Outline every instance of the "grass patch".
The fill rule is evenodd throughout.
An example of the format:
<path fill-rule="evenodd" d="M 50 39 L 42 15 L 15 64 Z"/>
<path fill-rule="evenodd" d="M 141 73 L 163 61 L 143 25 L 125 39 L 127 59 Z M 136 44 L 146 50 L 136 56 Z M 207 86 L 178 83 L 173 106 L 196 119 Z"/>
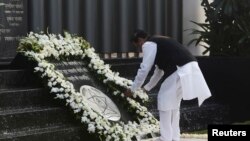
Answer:
<path fill-rule="evenodd" d="M 242 122 L 236 122 L 232 124 L 234 125 L 250 125 L 250 120 Z"/>
<path fill-rule="evenodd" d="M 183 132 L 183 134 L 207 134 L 207 129 L 203 130 L 202 130 L 187 132 Z M 246 120 L 248 121 L 238 122 L 232 123 L 232 125 L 250 125 L 250 120 Z"/>

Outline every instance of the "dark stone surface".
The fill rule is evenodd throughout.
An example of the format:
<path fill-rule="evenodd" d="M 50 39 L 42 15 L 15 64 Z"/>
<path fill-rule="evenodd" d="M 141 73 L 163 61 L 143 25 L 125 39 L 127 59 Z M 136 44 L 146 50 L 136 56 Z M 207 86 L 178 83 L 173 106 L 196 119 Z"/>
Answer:
<path fill-rule="evenodd" d="M 65 125 L 55 125 L 50 127 L 44 128 L 38 128 L 30 130 L 20 130 L 15 132 L 7 133 L 0 135 L 0 141 L 85 141 L 83 140 L 90 141 L 98 141 L 97 137 L 95 137 L 92 135 L 87 134 L 85 130 L 78 126 L 76 126 L 64 124 Z"/>
<path fill-rule="evenodd" d="M 180 113 L 181 111 L 180 127 L 182 132 L 196 131 L 201 130 L 207 129 L 207 125 L 212 124 L 229 124 L 230 122 L 229 113 L 229 109 L 228 107 L 224 105 L 212 104 L 205 104 L 200 107 L 196 106 L 188 107 L 182 107 Z"/>
<path fill-rule="evenodd" d="M 14 58 L 16 54 L 16 50 L 18 46 L 19 40 L 21 37 L 26 35 L 27 33 L 27 0 L 1 0 L 0 13 L 0 63 L 2 59 L 3 60 L 13 59 Z"/>
<path fill-rule="evenodd" d="M 55 107 L 35 107 L 31 108 L 19 109 L 12 110 L 8 110 L 0 111 L 0 134 L 4 134 L 6 132 L 10 132 L 22 129 L 23 128 L 29 128 L 30 130 L 35 127 L 42 127 L 40 128 L 48 127 L 55 124 L 68 124 L 76 122 L 70 112 L 65 109 L 67 108 Z"/>
<path fill-rule="evenodd" d="M 120 76 L 131 79 L 135 79 L 134 78 L 136 75 L 138 68 L 139 70 L 141 59 L 130 59 L 132 60 L 128 59 L 112 59 L 108 60 L 104 60 L 106 64 L 107 63 L 111 65 L 111 70 L 116 71 L 114 72 L 119 72 Z"/>
<path fill-rule="evenodd" d="M 33 61 L 30 60 L 26 57 L 20 53 L 19 52 L 11 62 L 9 66 L 9 68 L 14 70 L 17 69 L 15 70 L 22 69 L 29 70 L 33 71 L 35 69 L 33 68 L 37 66 L 37 63 Z"/>
<path fill-rule="evenodd" d="M 10 67 L 10 62 L 4 61 L 0 61 L 0 70 L 9 69 Z"/>
<path fill-rule="evenodd" d="M 100 83 L 93 75 L 88 69 L 86 64 L 84 62 L 80 61 L 63 61 L 57 62 L 57 61 L 55 62 L 51 62 L 55 65 L 55 69 L 60 72 L 73 84 L 75 89 L 78 91 L 80 91 L 80 87 L 83 85 L 88 85 L 99 88 L 101 84 Z"/>
<path fill-rule="evenodd" d="M 8 89 L 2 90 L 0 88 L 0 110 L 20 109 L 23 108 L 39 107 L 44 106 L 52 106 L 56 105 L 52 95 L 50 95 L 48 91 L 43 88 L 23 88 L 21 89 Z"/>
<path fill-rule="evenodd" d="M 37 87 L 41 86 L 41 83 L 33 73 L 31 70 L 0 70 L 0 89 L 12 88 L 25 87 Z"/>
<path fill-rule="evenodd" d="M 36 84 L 37 77 L 29 70 L 14 70 L 4 69 L 0 71 L 1 80 L 0 87 L 1 85 L 0 92 L 0 140 L 3 141 L 56 141 L 60 140 L 65 141 L 74 141 L 87 139 L 88 140 L 96 140 L 94 136 L 87 133 L 86 134 L 86 130 L 82 129 L 83 125 L 75 119 L 75 115 L 73 115 L 71 111 L 60 102 L 53 99 L 53 96 L 49 94 L 47 90 L 41 87 L 41 83 Z M 9 69 L 13 67 L 8 66 Z"/>

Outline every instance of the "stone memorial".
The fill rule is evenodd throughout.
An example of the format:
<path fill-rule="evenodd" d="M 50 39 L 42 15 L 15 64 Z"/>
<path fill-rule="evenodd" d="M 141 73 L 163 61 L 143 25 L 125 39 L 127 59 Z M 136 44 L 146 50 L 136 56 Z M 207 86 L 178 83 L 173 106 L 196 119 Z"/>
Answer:
<path fill-rule="evenodd" d="M 16 53 L 16 50 L 18 46 L 19 39 L 27 34 L 27 0 L 0 0 L 0 61 L 5 60 L 11 60 L 15 57 Z"/>
<path fill-rule="evenodd" d="M 126 97 L 123 92 L 130 87 L 132 81 L 119 76 L 119 73 L 112 71 L 109 65 L 104 63 L 87 41 L 82 38 L 65 33 L 65 36 L 50 34 L 46 35 L 42 33 L 35 33 L 31 32 L 26 38 L 22 39 L 19 45 L 19 51 L 20 53 L 14 60 L 18 62 L 11 64 L 17 66 L 22 65 L 27 67 L 33 69 L 45 86 L 54 97 L 55 98 L 61 100 L 75 114 L 77 119 L 81 121 L 85 130 L 89 133 L 93 133 L 95 137 L 99 136 L 100 139 L 115 140 L 133 140 L 137 141 L 157 137 L 159 130 L 159 125 L 157 120 L 148 110 L 145 106 L 148 97 L 141 89 L 134 93 L 133 97 Z"/>

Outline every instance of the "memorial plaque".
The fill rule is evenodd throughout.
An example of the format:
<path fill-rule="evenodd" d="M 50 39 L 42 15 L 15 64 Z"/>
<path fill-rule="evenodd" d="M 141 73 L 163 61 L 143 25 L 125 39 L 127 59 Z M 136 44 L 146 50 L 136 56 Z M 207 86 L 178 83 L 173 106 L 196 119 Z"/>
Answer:
<path fill-rule="evenodd" d="M 93 78 L 91 74 L 86 67 L 86 65 L 84 62 L 80 61 L 55 61 L 57 62 L 52 62 L 54 65 L 56 70 L 62 73 L 66 78 L 69 81 L 73 84 L 76 90 L 80 91 L 80 87 L 83 85 L 85 85 L 96 86 L 94 80 L 96 79 L 94 78 Z"/>
<path fill-rule="evenodd" d="M 16 50 L 18 46 L 19 40 L 21 38 L 27 34 L 27 0 L 0 0 L 0 61 L 3 60 L 9 60 L 13 59 L 16 54 Z"/>
<path fill-rule="evenodd" d="M 87 66 L 88 65 L 81 61 L 55 61 L 51 63 L 54 64 L 56 70 L 60 72 L 65 76 L 67 80 L 71 82 L 76 90 L 84 95 L 84 97 L 92 109 L 97 112 L 101 115 L 108 119 L 112 121 L 116 121 L 120 120 L 121 116 L 120 112 L 118 108 L 114 102 L 105 94 L 101 91 L 105 89 L 100 83 L 92 73 L 88 70 Z"/>

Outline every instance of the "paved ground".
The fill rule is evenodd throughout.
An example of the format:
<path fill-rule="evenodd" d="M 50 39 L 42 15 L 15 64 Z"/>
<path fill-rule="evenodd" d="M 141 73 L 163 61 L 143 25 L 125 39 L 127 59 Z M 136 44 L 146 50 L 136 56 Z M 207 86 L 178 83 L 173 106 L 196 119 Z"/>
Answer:
<path fill-rule="evenodd" d="M 207 141 L 207 139 L 203 139 L 193 138 L 181 138 L 181 140 L 179 141 Z M 142 140 L 145 141 L 154 141 L 158 139 L 149 139 L 147 140 Z"/>
<path fill-rule="evenodd" d="M 188 138 L 183 138 L 179 141 L 207 141 L 207 139 L 202 139 Z"/>

